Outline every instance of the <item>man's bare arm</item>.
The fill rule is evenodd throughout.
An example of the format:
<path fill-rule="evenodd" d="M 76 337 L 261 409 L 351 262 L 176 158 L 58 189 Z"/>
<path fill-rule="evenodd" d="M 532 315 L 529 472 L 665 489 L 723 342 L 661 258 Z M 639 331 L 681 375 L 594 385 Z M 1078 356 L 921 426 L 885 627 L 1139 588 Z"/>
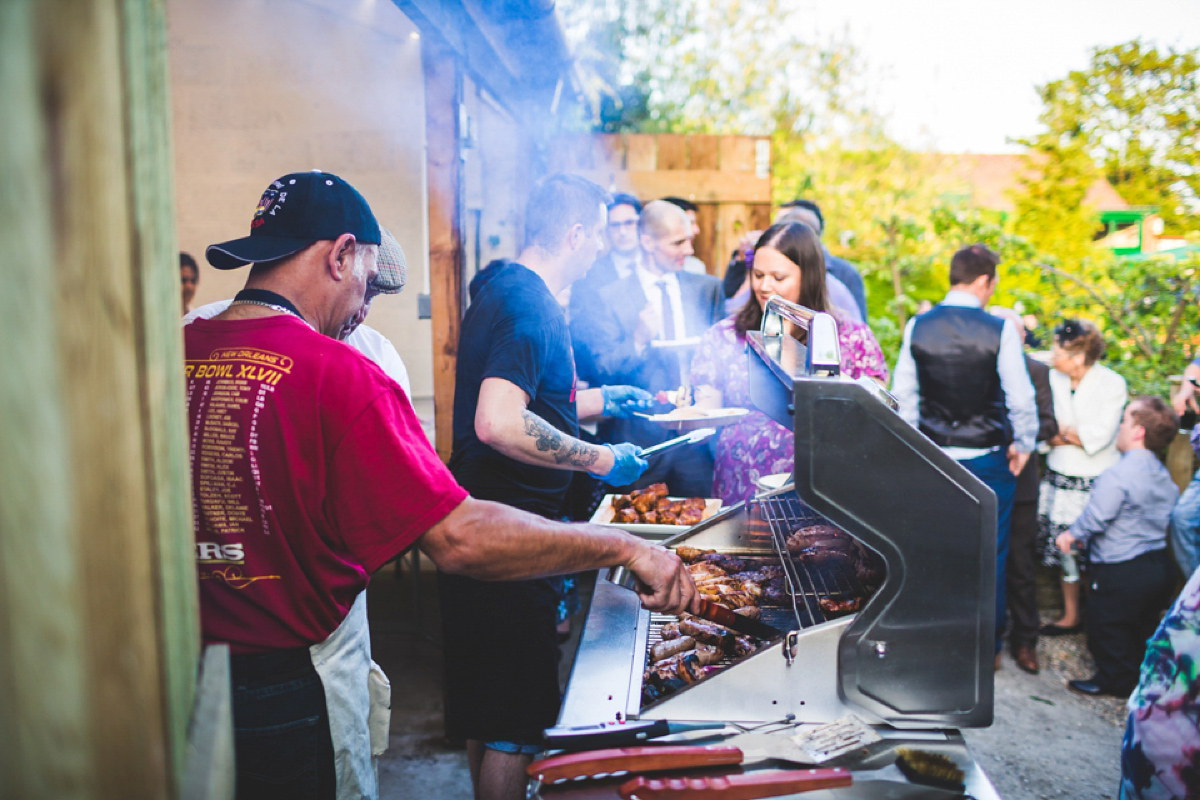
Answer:
<path fill-rule="evenodd" d="M 591 473 L 595 475 L 607 475 L 614 465 L 613 453 L 607 447 L 590 444 L 562 432 L 528 409 L 529 396 L 512 382 L 499 378 L 487 378 L 481 384 L 475 419 L 475 433 L 481 441 L 507 456 L 523 463 Z"/>
<path fill-rule="evenodd" d="M 466 575 L 482 580 L 514 580 L 623 565 L 635 573 L 647 591 L 640 592 L 644 605 L 651 610 L 674 612 L 693 609 L 698 597 L 689 575 L 673 553 L 619 530 L 602 526 L 554 522 L 501 504 L 468 498 L 428 531 L 418 544 L 443 572 Z"/>

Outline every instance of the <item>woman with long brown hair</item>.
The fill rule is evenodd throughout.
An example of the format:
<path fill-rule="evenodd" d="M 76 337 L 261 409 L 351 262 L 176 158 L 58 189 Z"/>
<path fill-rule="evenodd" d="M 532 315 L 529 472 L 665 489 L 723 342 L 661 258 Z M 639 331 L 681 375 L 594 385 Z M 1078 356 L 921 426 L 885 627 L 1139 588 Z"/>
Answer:
<path fill-rule="evenodd" d="M 722 429 L 717 445 L 713 493 L 728 505 L 752 498 L 758 478 L 793 470 L 793 434 L 754 408 L 749 395 L 745 332 L 760 328 L 765 301 L 774 294 L 815 311 L 831 313 L 837 322 L 842 373 L 854 379 L 864 374 L 886 384 L 888 373 L 881 349 L 867 325 L 854 321 L 828 302 L 824 256 L 816 233 L 804 223 L 792 222 L 773 225 L 758 239 L 748 266 L 752 294 L 743 309 L 708 329 L 692 365 L 691 374 L 697 405 L 709 407 L 745 407 L 751 412 L 740 422 Z M 800 340 L 806 331 L 797 328 L 789 331 Z"/>

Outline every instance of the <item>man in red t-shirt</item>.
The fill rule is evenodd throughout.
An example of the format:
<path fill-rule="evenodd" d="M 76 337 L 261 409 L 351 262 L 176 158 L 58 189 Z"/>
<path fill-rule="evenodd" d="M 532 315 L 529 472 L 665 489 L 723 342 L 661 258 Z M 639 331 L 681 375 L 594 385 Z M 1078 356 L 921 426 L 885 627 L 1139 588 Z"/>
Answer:
<path fill-rule="evenodd" d="M 695 606 L 696 590 L 675 556 L 630 535 L 593 526 L 558 524 L 514 509 L 468 497 L 429 447 L 405 395 L 377 366 L 335 338 L 375 292 L 399 291 L 404 281 L 403 256 L 358 192 L 335 175 L 315 172 L 286 175 L 271 184 L 257 204 L 249 236 L 209 247 L 206 258 L 218 270 L 253 265 L 245 287 L 226 311 L 210 320 L 196 320 L 184 332 L 202 634 L 206 643 L 227 642 L 231 647 L 239 796 L 377 796 L 368 724 L 370 659 L 363 591 L 372 572 L 416 542 L 442 571 L 501 581 L 625 564 L 646 586 L 642 601 L 650 609 L 676 612 Z"/>

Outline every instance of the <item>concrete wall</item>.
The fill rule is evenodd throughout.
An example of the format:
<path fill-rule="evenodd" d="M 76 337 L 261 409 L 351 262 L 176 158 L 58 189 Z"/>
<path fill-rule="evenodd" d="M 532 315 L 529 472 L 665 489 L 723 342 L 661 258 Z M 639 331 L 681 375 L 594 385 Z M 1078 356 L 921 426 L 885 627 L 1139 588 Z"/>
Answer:
<path fill-rule="evenodd" d="M 367 322 L 392 340 L 409 369 L 415 402 L 433 395 L 430 320 L 417 320 L 417 294 L 426 291 L 427 253 L 424 134 L 424 97 L 419 42 L 412 24 L 389 0 L 168 0 L 168 21 L 179 245 L 201 263 L 201 279 L 193 306 L 232 296 L 244 282 L 246 271 L 221 272 L 209 266 L 202 255 L 207 245 L 247 234 L 256 202 L 271 180 L 289 172 L 317 168 L 341 175 L 365 195 L 383 225 L 392 231 L 409 257 L 409 283 L 402 294 L 377 298 Z"/>

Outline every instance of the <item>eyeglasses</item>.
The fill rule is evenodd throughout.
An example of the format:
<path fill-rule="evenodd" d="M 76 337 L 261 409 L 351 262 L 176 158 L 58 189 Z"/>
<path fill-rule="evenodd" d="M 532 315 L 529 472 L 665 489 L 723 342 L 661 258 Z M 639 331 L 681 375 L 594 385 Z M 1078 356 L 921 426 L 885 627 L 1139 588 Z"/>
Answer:
<path fill-rule="evenodd" d="M 636 227 L 638 223 L 637 219 L 619 222 L 609 222 L 607 226 L 611 229 L 628 228 Z"/>

